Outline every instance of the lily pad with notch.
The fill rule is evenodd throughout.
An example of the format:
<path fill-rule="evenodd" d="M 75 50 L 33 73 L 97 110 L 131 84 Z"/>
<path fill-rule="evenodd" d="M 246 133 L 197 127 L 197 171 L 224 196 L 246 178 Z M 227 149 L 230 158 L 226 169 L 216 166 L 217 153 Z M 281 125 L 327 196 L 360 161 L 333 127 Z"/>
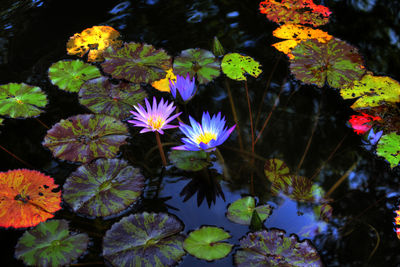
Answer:
<path fill-rule="evenodd" d="M 236 223 L 246 225 L 250 225 L 254 210 L 256 211 L 262 223 L 270 216 L 272 212 L 272 208 L 269 204 L 264 205 L 256 206 L 255 198 L 251 196 L 248 196 L 237 200 L 228 206 L 228 210 L 226 215 L 229 220 Z"/>
<path fill-rule="evenodd" d="M 246 73 L 256 78 L 260 75 L 262 71 L 260 68 L 261 66 L 259 62 L 255 61 L 252 57 L 248 56 L 244 56 L 240 54 L 236 53 L 229 53 L 224 56 L 222 60 L 221 65 L 222 70 L 229 78 L 240 81 L 242 80 L 246 80 L 246 77 L 244 75 Z"/>
<path fill-rule="evenodd" d="M 207 161 L 207 153 L 204 151 L 186 151 L 174 150 L 169 153 L 169 160 L 179 169 L 181 169 L 187 171 L 199 171 L 211 164 Z"/>
<path fill-rule="evenodd" d="M 390 164 L 390 167 L 393 168 L 397 166 L 399 164 L 400 160 L 400 135 L 395 132 L 392 132 L 381 137 L 378 143 L 376 151 L 378 156 L 384 157 Z"/>

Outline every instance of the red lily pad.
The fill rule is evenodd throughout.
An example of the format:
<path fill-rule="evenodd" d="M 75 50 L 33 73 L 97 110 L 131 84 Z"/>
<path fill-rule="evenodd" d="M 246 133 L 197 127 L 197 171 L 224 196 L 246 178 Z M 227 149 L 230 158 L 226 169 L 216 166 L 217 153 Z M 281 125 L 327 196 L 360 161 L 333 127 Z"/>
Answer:
<path fill-rule="evenodd" d="M 363 113 L 361 114 L 363 115 L 352 115 L 349 121 L 350 124 L 354 131 L 355 132 L 360 135 L 364 134 L 372 128 L 371 122 L 374 121 L 379 121 L 383 119 L 378 116 L 373 116 Z"/>

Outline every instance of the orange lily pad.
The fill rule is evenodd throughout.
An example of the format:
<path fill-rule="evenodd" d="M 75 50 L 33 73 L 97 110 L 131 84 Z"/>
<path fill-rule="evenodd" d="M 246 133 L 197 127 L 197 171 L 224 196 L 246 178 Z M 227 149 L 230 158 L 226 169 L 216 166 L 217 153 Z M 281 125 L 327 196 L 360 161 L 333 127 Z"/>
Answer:
<path fill-rule="evenodd" d="M 173 73 L 173 69 L 171 68 L 166 71 L 167 73 L 165 78 L 155 81 L 151 84 L 154 88 L 160 91 L 165 92 L 170 92 L 170 87 L 169 81 L 172 80 L 170 81 L 176 82 L 177 78 L 175 74 Z"/>

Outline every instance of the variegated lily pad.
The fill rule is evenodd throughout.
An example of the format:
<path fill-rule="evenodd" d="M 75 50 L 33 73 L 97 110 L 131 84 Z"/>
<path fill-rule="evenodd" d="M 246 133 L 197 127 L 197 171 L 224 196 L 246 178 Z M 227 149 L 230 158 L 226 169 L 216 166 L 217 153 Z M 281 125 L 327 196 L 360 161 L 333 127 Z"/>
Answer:
<path fill-rule="evenodd" d="M 294 234 L 286 238 L 284 230 L 272 229 L 269 231 L 265 230 L 249 234 L 240 240 L 240 248 L 234 256 L 235 265 L 240 267 L 257 266 L 314 266 L 312 267 L 324 266 L 317 251 L 309 240 L 305 240 L 300 243 L 298 239 Z"/>
<path fill-rule="evenodd" d="M 275 159 L 271 159 L 267 160 L 264 166 L 264 171 L 267 178 L 273 183 L 278 181 L 283 177 L 289 175 L 290 171 L 289 167 L 286 164 L 286 163 L 279 159 L 273 158 Z"/>
<path fill-rule="evenodd" d="M 42 144 L 50 149 L 54 156 L 64 160 L 81 162 L 85 163 L 99 157 L 110 158 L 115 157 L 121 145 L 126 143 L 128 135 L 128 130 L 125 124 L 110 116 L 89 114 L 83 114 L 70 117 L 55 124 L 47 133 Z"/>
<path fill-rule="evenodd" d="M 178 168 L 187 171 L 198 171 L 208 166 L 210 164 L 207 160 L 207 153 L 203 151 L 196 151 L 174 150 L 170 152 L 169 156 L 169 160 Z"/>
<path fill-rule="evenodd" d="M 260 69 L 261 65 L 250 56 L 244 56 L 237 53 L 229 53 L 224 56 L 222 60 L 221 67 L 223 72 L 230 78 L 236 80 L 246 80 L 244 74 L 248 74 L 256 78 L 261 74 L 262 70 Z"/>
<path fill-rule="evenodd" d="M 108 216 L 119 212 L 125 209 L 130 205 L 135 202 L 142 192 L 144 187 L 144 177 L 140 172 L 140 170 L 129 165 L 126 161 L 117 159 L 98 159 L 92 163 L 87 164 L 81 166 L 74 172 L 70 176 L 66 181 L 63 187 L 63 198 L 72 208 L 74 212 L 86 214 L 92 216 Z"/>
<path fill-rule="evenodd" d="M 103 243 L 103 256 L 115 266 L 129 266 L 142 267 L 152 266 L 157 267 L 170 266 L 174 265 L 182 258 L 185 253 L 182 246 L 183 241 L 185 237 L 181 232 L 183 229 L 183 225 L 175 216 L 164 213 L 150 213 L 144 212 L 139 214 L 133 214 L 120 220 L 111 227 L 106 233 Z"/>
<path fill-rule="evenodd" d="M 79 257 L 86 251 L 89 239 L 87 234 L 71 234 L 68 228 L 68 222 L 65 220 L 50 220 L 52 221 L 43 222 L 34 228 L 25 232 L 19 240 L 16 246 L 15 255 L 16 258 L 21 260 L 26 264 L 30 266 L 42 266 L 46 267 L 55 266 L 64 266 L 68 265 Z"/>
<path fill-rule="evenodd" d="M 79 102 L 95 113 L 105 114 L 116 117 L 121 120 L 128 118 L 132 114 L 129 112 L 134 108 L 132 106 L 142 102 L 147 95 L 146 93 L 139 84 L 135 84 L 122 82 L 116 85 L 112 84 L 106 77 L 102 77 L 95 79 L 93 79 L 83 84 L 79 93 Z"/>
<path fill-rule="evenodd" d="M 246 225 L 250 225 L 252 217 L 254 210 L 256 210 L 261 222 L 267 219 L 270 215 L 272 211 L 272 207 L 270 205 L 266 205 L 256 206 L 254 197 L 249 196 L 237 200 L 231 204 L 228 208 L 227 214 L 226 215 L 228 219 L 236 223 Z"/>
<path fill-rule="evenodd" d="M 388 134 L 381 137 L 377 146 L 377 150 L 376 150 L 378 155 L 385 158 L 390 164 L 390 167 L 393 168 L 397 166 L 399 164 L 400 160 L 400 135 L 395 132 L 393 132 Z"/>

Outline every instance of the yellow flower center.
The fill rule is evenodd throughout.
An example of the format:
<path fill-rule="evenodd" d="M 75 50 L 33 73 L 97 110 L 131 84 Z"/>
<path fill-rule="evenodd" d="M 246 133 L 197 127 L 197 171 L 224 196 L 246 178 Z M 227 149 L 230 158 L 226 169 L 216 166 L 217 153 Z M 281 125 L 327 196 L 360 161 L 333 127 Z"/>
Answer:
<path fill-rule="evenodd" d="M 156 130 L 160 130 L 164 124 L 165 123 L 164 119 L 158 116 L 159 117 L 149 117 L 148 120 L 148 124 L 152 129 Z"/>
<path fill-rule="evenodd" d="M 211 132 L 206 132 L 196 137 L 196 140 L 195 140 L 198 144 L 202 142 L 202 143 L 207 144 L 212 140 L 216 140 L 216 134 Z"/>

